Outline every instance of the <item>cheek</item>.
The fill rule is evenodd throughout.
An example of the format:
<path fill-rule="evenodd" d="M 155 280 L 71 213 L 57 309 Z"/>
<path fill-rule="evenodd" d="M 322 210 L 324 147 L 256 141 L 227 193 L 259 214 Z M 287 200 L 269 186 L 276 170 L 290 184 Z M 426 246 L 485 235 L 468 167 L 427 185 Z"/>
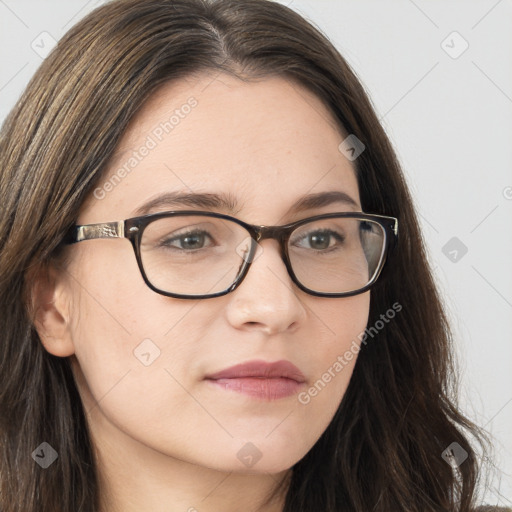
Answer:
<path fill-rule="evenodd" d="M 310 348 L 311 373 L 308 377 L 308 388 L 298 395 L 298 401 L 302 406 L 304 417 L 307 417 L 311 428 L 315 428 L 319 436 L 325 430 L 340 404 L 347 388 L 355 366 L 361 345 L 361 340 L 367 325 L 369 313 L 370 293 L 368 292 L 357 296 L 346 298 L 326 301 L 322 308 L 318 308 L 320 323 L 323 327 L 321 336 L 317 337 Z"/>
<path fill-rule="evenodd" d="M 319 376 L 330 368 L 338 358 L 348 350 L 355 356 L 353 357 L 347 354 L 347 360 L 348 366 L 354 366 L 360 344 L 360 340 L 366 328 L 369 316 L 370 292 L 350 297 L 338 299 L 329 299 L 317 305 L 312 305 L 311 308 L 318 318 L 316 325 L 321 327 L 321 331 L 312 343 L 315 372 Z"/>
<path fill-rule="evenodd" d="M 193 345 L 186 343 L 188 337 L 194 337 L 194 329 L 189 327 L 185 336 L 182 326 L 196 305 L 195 301 L 177 301 L 157 294 L 147 287 L 140 274 L 130 247 L 112 248 L 114 241 L 107 241 L 109 251 L 88 252 L 82 259 L 82 263 L 69 270 L 78 284 L 73 302 L 72 333 L 76 356 L 92 399 L 98 401 L 107 400 L 107 396 L 117 396 L 122 402 L 125 394 L 131 401 L 128 411 L 133 410 L 135 415 L 139 406 L 143 408 L 155 399 L 155 390 L 169 389 L 170 376 L 165 369 L 173 372 L 180 366 L 186 366 L 195 358 Z M 115 272 L 111 270 L 115 265 Z"/>
<path fill-rule="evenodd" d="M 103 343 L 105 350 L 124 351 L 128 345 L 140 343 L 146 338 L 158 338 L 168 333 L 193 306 L 195 301 L 186 302 L 179 301 L 157 294 L 146 285 L 139 270 L 133 250 L 128 240 L 99 240 L 84 243 L 82 252 L 69 270 L 77 283 L 77 296 L 75 308 L 76 324 L 75 328 L 84 339 L 106 339 L 109 343 Z"/>
<path fill-rule="evenodd" d="M 105 425 L 114 425 L 117 431 L 165 453 L 174 453 L 177 446 L 186 446 L 190 436 L 201 437 L 201 425 L 208 424 L 201 410 L 188 392 L 187 369 L 193 367 L 198 357 L 196 345 L 189 341 L 200 337 L 198 322 L 189 322 L 189 314 L 194 311 L 194 301 L 180 302 L 156 294 L 144 285 L 135 291 L 121 282 L 104 286 L 88 281 L 88 292 L 80 294 L 80 319 L 77 323 L 74 336 L 78 365 L 75 370 L 84 405 L 93 429 L 101 437 L 105 436 Z"/>

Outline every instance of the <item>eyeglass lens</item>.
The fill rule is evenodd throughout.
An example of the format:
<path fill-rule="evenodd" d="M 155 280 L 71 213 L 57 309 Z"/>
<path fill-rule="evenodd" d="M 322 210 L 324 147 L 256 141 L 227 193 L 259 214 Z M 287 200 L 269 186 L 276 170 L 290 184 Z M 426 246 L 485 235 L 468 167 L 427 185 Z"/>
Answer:
<path fill-rule="evenodd" d="M 147 277 L 153 286 L 165 292 L 187 295 L 207 295 L 227 290 L 235 281 L 245 266 L 250 254 L 257 254 L 255 242 L 245 228 L 233 221 L 212 217 L 190 215 L 160 218 L 147 225 L 143 233 L 140 247 L 142 264 Z M 352 218 L 334 217 L 309 222 L 298 227 L 291 233 L 287 246 L 291 266 L 296 277 L 301 284 L 312 291 L 324 293 L 342 293 L 354 291 L 364 287 L 373 279 L 383 259 L 385 243 L 385 231 L 379 223 L 371 220 Z"/>

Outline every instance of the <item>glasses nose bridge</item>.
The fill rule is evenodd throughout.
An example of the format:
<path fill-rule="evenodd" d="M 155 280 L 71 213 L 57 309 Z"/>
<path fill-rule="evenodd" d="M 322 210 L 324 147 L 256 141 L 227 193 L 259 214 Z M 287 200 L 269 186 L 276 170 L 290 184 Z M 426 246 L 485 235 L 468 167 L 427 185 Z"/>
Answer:
<path fill-rule="evenodd" d="M 290 228 L 285 226 L 265 226 L 261 225 L 259 226 L 252 226 L 254 230 L 255 235 L 255 239 L 258 243 L 266 239 L 273 239 L 278 241 L 281 247 L 283 247 L 283 244 L 287 237 L 290 231 Z"/>

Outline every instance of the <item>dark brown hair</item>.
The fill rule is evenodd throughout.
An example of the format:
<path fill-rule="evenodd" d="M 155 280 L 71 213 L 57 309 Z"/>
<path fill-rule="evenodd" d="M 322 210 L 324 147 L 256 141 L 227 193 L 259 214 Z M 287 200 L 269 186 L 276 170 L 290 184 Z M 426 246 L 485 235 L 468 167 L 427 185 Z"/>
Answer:
<path fill-rule="evenodd" d="M 101 6 L 71 29 L 41 66 L 4 123 L 0 137 L 0 302 L 2 313 L 0 320 L 0 511 L 5 512 L 97 512 L 99 495 L 95 459 L 82 406 L 68 359 L 52 356 L 43 348 L 33 324 L 30 300 L 33 271 L 46 268 L 63 254 L 61 240 L 76 221 L 81 206 L 101 180 L 122 134 L 146 100 L 164 83 L 207 71 L 228 73 L 248 82 L 279 75 L 316 93 L 339 122 L 339 131 L 357 136 L 367 147 L 355 163 L 363 210 L 399 218 L 399 244 L 371 296 L 369 326 L 394 303 L 402 304 L 402 311 L 361 350 L 348 389 L 331 424 L 308 454 L 294 466 L 284 508 L 286 512 L 372 511 L 379 512 L 470 511 L 475 504 L 480 461 L 476 445 L 488 453 L 486 433 L 463 416 L 457 407 L 457 383 L 448 322 L 429 268 L 413 204 L 396 156 L 365 92 L 352 70 L 324 35 L 291 9 L 267 0 L 119 0 Z M 30 454 L 44 440 L 59 452 L 58 462 L 42 471 Z M 469 455 L 456 471 L 440 456 L 451 443 L 458 443 Z"/>

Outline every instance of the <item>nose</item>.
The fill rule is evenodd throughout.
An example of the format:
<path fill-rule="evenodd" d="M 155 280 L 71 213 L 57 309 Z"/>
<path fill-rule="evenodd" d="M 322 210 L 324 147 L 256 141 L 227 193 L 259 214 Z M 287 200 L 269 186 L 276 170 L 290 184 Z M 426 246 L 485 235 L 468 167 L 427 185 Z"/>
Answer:
<path fill-rule="evenodd" d="M 306 310 L 301 297 L 304 293 L 294 284 L 289 275 L 281 255 L 277 240 L 266 239 L 260 243 L 259 255 L 252 263 L 247 274 L 242 282 L 232 293 L 228 294 L 227 318 L 231 325 L 237 329 L 254 330 L 259 330 L 268 335 L 284 332 L 294 332 L 306 318 Z"/>

